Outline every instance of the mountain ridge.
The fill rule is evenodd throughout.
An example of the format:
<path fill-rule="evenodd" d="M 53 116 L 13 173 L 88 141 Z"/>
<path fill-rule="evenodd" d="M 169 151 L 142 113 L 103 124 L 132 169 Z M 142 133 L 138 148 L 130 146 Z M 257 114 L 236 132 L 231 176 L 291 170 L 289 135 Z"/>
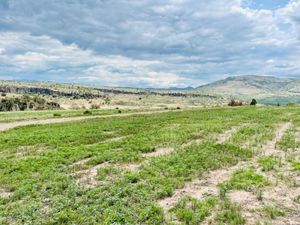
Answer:
<path fill-rule="evenodd" d="M 247 99 L 256 98 L 261 100 L 261 102 L 269 104 L 270 103 L 274 104 L 277 102 L 283 104 L 291 102 L 300 103 L 300 78 L 282 78 L 271 76 L 245 75 L 243 76 L 233 76 L 195 88 L 195 91 L 208 94 L 212 93 L 216 95 L 229 96 L 233 98 Z"/>

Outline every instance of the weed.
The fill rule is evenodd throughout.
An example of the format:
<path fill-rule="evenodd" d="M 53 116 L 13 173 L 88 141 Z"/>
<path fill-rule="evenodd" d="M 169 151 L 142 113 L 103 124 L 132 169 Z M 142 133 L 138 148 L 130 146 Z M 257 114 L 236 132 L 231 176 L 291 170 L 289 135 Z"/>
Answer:
<path fill-rule="evenodd" d="M 300 162 L 293 162 L 292 165 L 294 171 L 296 171 L 300 172 Z"/>
<path fill-rule="evenodd" d="M 193 225 L 199 224 L 208 216 L 209 216 L 212 210 L 215 206 L 217 201 L 217 199 L 212 197 L 211 198 L 207 198 L 201 201 L 200 201 L 189 196 L 184 196 L 186 197 L 181 198 L 174 208 L 173 208 L 169 211 L 176 216 L 181 223 Z"/>
<path fill-rule="evenodd" d="M 249 169 L 245 170 L 241 169 L 234 172 L 231 177 L 230 180 L 220 184 L 220 194 L 222 198 L 224 198 L 227 191 L 233 189 L 249 191 L 255 191 L 265 186 L 269 185 L 269 183 L 267 179 L 263 176 L 254 172 L 253 170 Z"/>
<path fill-rule="evenodd" d="M 217 224 L 222 225 L 241 225 L 245 224 L 246 220 L 242 217 L 241 213 L 241 209 L 236 205 L 232 203 L 226 198 L 222 201 L 221 206 L 216 216 L 215 221 L 216 219 Z"/>
<path fill-rule="evenodd" d="M 258 162 L 260 166 L 262 169 L 262 171 L 270 171 L 274 169 L 277 164 L 278 166 L 280 162 L 275 158 L 274 157 L 266 156 L 264 157 L 260 157 L 258 160 Z"/>
<path fill-rule="evenodd" d="M 285 215 L 285 212 L 283 210 L 276 208 L 272 206 L 265 206 L 263 209 L 263 210 L 268 216 L 269 217 L 272 219 L 276 219 L 276 217 L 283 216 Z"/>

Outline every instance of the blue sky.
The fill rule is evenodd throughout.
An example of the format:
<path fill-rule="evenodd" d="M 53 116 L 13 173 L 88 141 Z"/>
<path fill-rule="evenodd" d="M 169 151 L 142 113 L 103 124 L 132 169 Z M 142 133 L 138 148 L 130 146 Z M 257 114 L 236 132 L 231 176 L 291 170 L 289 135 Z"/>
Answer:
<path fill-rule="evenodd" d="M 246 2 L 245 2 L 248 7 L 255 9 L 262 9 L 275 10 L 286 6 L 289 2 L 289 0 L 250 0 Z"/>
<path fill-rule="evenodd" d="M 241 75 L 269 75 L 281 77 L 300 77 L 300 0 L 208 0 L 89 0 L 0 0 L 0 79 L 33 80 L 46 80 L 64 82 L 86 83 L 111 86 L 154 87 L 171 87 L 197 86 L 230 76 Z"/>

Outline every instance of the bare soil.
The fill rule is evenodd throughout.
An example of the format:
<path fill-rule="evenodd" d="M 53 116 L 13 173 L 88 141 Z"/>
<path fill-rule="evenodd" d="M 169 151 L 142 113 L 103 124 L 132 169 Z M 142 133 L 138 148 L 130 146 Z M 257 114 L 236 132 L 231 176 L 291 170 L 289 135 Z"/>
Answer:
<path fill-rule="evenodd" d="M 300 193 L 299 187 L 287 187 L 277 181 L 275 184 L 267 189 L 262 193 L 262 201 L 256 194 L 244 191 L 234 190 L 229 192 L 227 197 L 233 202 L 241 206 L 242 212 L 247 221 L 247 224 L 260 224 L 261 220 L 265 215 L 263 214 L 262 209 L 265 205 L 269 205 L 271 203 L 278 202 L 277 206 L 289 210 L 286 217 L 281 217 L 273 221 L 274 222 L 280 224 L 294 224 L 292 225 L 300 224 L 300 210 L 299 205 L 294 200 Z M 262 148 L 261 152 L 254 157 L 251 161 L 245 162 L 241 162 L 237 165 L 228 168 L 212 171 L 205 175 L 203 178 L 194 180 L 190 183 L 186 184 L 184 188 L 176 191 L 171 197 L 163 199 L 158 202 L 160 206 L 164 209 L 166 221 L 170 219 L 168 212 L 178 201 L 185 194 L 200 200 L 208 196 L 217 196 L 219 192 L 218 184 L 226 181 L 235 170 L 242 167 L 258 167 L 257 160 L 259 156 L 265 154 L 270 156 L 282 151 L 276 149 L 276 144 L 280 141 L 287 130 L 291 128 L 292 124 L 290 122 L 282 125 L 277 129 L 275 137 L 273 140 L 267 142 Z M 237 128 L 234 128 L 224 133 L 219 139 L 219 143 L 225 142 Z M 214 224 L 210 221 L 214 218 L 210 217 L 204 221 L 204 224 Z M 259 173 L 264 173 L 258 169 L 257 169 Z M 267 178 L 269 174 L 265 174 Z M 291 218 L 299 218 L 296 220 Z"/>

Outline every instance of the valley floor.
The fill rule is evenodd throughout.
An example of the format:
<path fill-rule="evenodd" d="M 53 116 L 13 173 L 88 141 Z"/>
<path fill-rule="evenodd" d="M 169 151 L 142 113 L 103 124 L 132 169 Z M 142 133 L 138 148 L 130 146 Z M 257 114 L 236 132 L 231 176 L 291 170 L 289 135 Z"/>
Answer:
<path fill-rule="evenodd" d="M 62 119 L 52 119 L 56 123 L 50 123 L 33 121 L 13 122 L 14 126 L 9 127 L 9 121 L 4 121 L 9 130 L 3 128 L 0 137 L 0 224 L 236 224 L 300 224 L 300 107 L 241 107 L 239 108 L 227 108 L 179 110 L 156 112 L 131 112 L 122 115 L 89 117 Z"/>

